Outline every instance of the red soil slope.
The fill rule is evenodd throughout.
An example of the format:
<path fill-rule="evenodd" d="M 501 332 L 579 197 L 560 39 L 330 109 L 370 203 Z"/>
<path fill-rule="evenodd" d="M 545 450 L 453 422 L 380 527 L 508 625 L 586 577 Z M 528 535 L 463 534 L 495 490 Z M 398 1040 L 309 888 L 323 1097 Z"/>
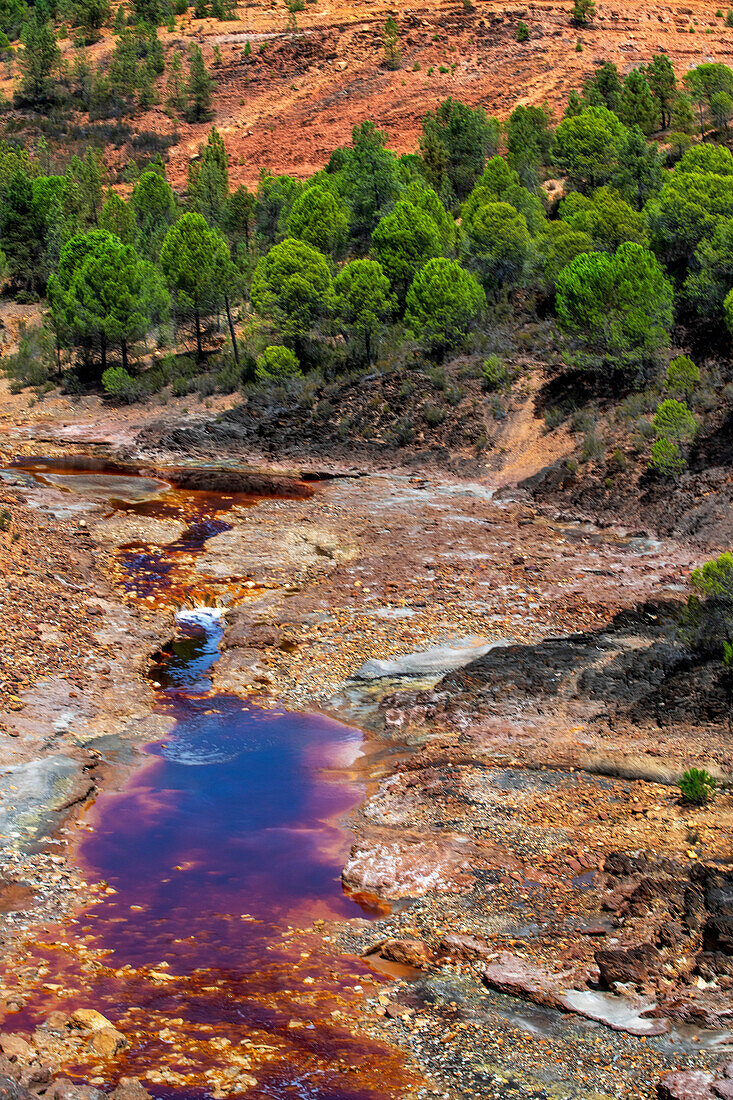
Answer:
<path fill-rule="evenodd" d="M 706 60 L 733 61 L 733 29 L 725 27 L 714 3 L 689 0 L 685 6 L 673 3 L 631 4 L 616 0 L 600 3 L 594 26 L 580 31 L 570 23 L 570 4 L 539 0 L 525 6 L 504 6 L 491 0 L 467 0 L 469 10 L 455 0 L 442 0 L 429 6 L 395 11 L 402 33 L 403 68 L 393 73 L 384 69 L 381 30 L 389 10 L 378 0 L 309 4 L 298 17 L 299 35 L 287 34 L 285 4 L 251 1 L 238 9 L 237 22 L 185 21 L 177 33 L 163 35 L 169 45 L 194 35 L 212 63 L 214 45 L 219 45 L 223 64 L 212 70 L 218 79 L 215 119 L 229 150 L 231 182 L 254 184 L 262 167 L 303 177 L 322 167 L 334 147 L 348 142 L 353 125 L 370 117 L 389 133 L 390 145 L 399 152 L 414 150 L 424 113 L 449 94 L 503 117 L 518 103 L 547 103 L 560 111 L 571 88 L 578 88 L 600 60 L 613 60 L 624 73 L 662 49 L 670 55 L 680 77 L 692 66 Z M 172 183 L 183 182 L 189 160 L 206 134 L 208 125 L 193 126 L 171 119 L 159 107 L 137 121 L 141 129 L 180 133 L 180 141 L 170 155 Z M 530 42 L 516 42 L 516 24 L 522 18 L 530 26 Z M 253 44 L 250 58 L 243 54 L 247 39 Z M 584 51 L 575 52 L 579 39 Z"/>

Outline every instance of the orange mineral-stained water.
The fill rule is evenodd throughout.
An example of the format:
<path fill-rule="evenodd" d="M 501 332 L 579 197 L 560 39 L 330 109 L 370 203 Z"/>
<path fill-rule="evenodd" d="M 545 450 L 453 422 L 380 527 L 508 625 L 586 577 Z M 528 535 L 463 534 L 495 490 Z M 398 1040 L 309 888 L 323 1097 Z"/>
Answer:
<path fill-rule="evenodd" d="M 351 840 L 342 818 L 364 793 L 353 763 L 360 751 L 361 732 L 320 715 L 291 713 L 213 691 L 209 674 L 218 657 L 223 622 L 218 608 L 181 611 L 175 639 L 149 673 L 158 693 L 158 711 L 173 722 L 165 740 L 150 744 L 122 787 L 102 794 L 78 826 L 77 856 L 90 882 L 100 884 L 92 902 L 63 927 L 50 928 L 33 946 L 33 961 L 42 972 L 22 1010 L 4 1023 L 5 1029 L 33 1031 L 54 1012 L 93 1007 L 109 1020 L 130 1045 L 112 1055 L 84 1039 L 67 1056 L 65 1070 L 81 1080 L 139 1076 L 153 1096 L 186 1098 L 238 1096 L 324 1100 L 373 1100 L 406 1095 L 412 1082 L 395 1051 L 353 1035 L 350 1025 L 364 996 L 375 993 L 382 977 L 358 959 L 338 953 L 328 921 L 370 916 L 342 891 L 340 874 Z M 219 522 L 211 509 L 198 523 Z M 134 580 L 134 558 L 127 558 L 127 576 Z"/>

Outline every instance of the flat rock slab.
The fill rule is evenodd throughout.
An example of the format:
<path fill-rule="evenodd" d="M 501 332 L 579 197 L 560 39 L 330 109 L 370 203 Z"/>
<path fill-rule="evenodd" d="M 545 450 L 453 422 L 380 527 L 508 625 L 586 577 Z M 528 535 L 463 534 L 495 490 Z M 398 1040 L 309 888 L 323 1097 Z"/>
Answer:
<path fill-rule="evenodd" d="M 38 839 L 56 824 L 56 816 L 72 805 L 86 798 L 93 788 L 93 781 L 86 775 L 82 764 L 68 756 L 58 755 L 20 764 L 6 769 L 0 777 L 0 835 L 6 838 L 14 834 L 29 839 Z"/>
<path fill-rule="evenodd" d="M 572 1012 L 603 1024 L 611 1029 L 638 1036 L 650 1036 L 664 1034 L 670 1029 L 667 1019 L 647 1018 L 643 1015 L 656 1007 L 655 1002 L 635 1000 L 608 993 L 601 993 L 591 990 L 567 989 L 570 973 L 552 974 L 519 957 L 503 954 L 496 962 L 490 963 L 483 969 L 483 978 L 486 985 L 500 992 L 520 997 L 533 1003 Z"/>
<path fill-rule="evenodd" d="M 713 1080 L 712 1074 L 695 1070 L 677 1071 L 664 1076 L 657 1086 L 657 1095 L 660 1100 L 708 1100 L 712 1095 L 711 1087 Z"/>
<path fill-rule="evenodd" d="M 118 547 L 137 542 L 155 546 L 165 546 L 179 539 L 186 531 L 186 524 L 174 519 L 163 519 L 152 517 L 137 516 L 132 514 L 118 513 L 109 519 L 95 524 L 93 532 L 94 541 L 113 547 Z"/>
<path fill-rule="evenodd" d="M 636 1001 L 617 995 L 589 990 L 570 990 L 561 995 L 558 1002 L 560 1006 L 603 1024 L 613 1030 L 623 1031 L 636 1036 L 649 1036 L 665 1034 L 669 1031 L 669 1023 L 666 1019 L 646 1018 L 644 1014 L 656 1008 L 656 1001 Z"/>
<path fill-rule="evenodd" d="M 485 637 L 472 636 L 433 646 L 427 649 L 384 660 L 376 659 L 367 660 L 353 675 L 353 680 L 369 680 L 399 678 L 438 677 L 448 672 L 461 668 L 496 648 L 508 645 L 508 640 L 488 641 Z"/>
<path fill-rule="evenodd" d="M 91 472 L 68 474 L 48 472 L 43 472 L 42 477 L 53 485 L 94 499 L 116 499 L 130 503 L 153 499 L 172 488 L 170 483 L 156 478 L 127 476 L 118 474 L 108 474 Z"/>

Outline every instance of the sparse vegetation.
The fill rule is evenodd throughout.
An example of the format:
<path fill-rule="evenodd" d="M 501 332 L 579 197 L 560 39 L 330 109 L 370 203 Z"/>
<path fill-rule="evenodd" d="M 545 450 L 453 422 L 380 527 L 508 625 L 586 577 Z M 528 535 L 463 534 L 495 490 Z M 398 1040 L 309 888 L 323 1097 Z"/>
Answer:
<path fill-rule="evenodd" d="M 685 771 L 678 782 L 678 786 L 681 792 L 682 801 L 687 804 L 698 806 L 706 805 L 715 795 L 717 784 L 714 778 L 704 769 L 694 767 Z"/>

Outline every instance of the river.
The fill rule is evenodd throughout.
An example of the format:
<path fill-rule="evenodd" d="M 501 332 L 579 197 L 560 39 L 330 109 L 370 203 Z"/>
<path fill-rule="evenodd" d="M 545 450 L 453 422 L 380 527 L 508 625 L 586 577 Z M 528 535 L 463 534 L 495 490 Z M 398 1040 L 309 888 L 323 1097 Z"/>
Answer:
<path fill-rule="evenodd" d="M 156 1096 L 196 1097 L 236 1095 L 360 1100 L 403 1094 L 408 1081 L 397 1054 L 354 1036 L 347 1025 L 361 996 L 377 990 L 380 977 L 360 961 L 331 951 L 327 921 L 370 916 L 343 892 L 340 875 L 350 842 L 342 818 L 365 794 L 354 763 L 361 753 L 362 732 L 318 714 L 291 713 L 213 691 L 210 672 L 219 655 L 223 611 L 210 607 L 192 607 L 183 583 L 186 562 L 227 524 L 220 519 L 230 500 L 135 484 L 135 478 L 66 469 L 60 474 L 33 468 L 34 477 L 49 478 L 70 493 L 91 494 L 124 511 L 185 514 L 189 525 L 183 537 L 161 551 L 136 545 L 120 552 L 122 584 L 129 598 L 161 597 L 175 583 L 179 611 L 173 641 L 152 661 L 149 676 L 156 690 L 158 713 L 172 722 L 166 739 L 147 745 L 122 787 L 102 793 L 77 827 L 74 850 L 89 882 L 99 884 L 94 901 L 63 927 L 48 927 L 34 948 L 34 961 L 50 975 L 13 1023 L 31 1031 L 55 1011 L 87 1007 L 103 1013 L 126 1037 L 130 1046 L 105 1065 L 81 1043 L 65 1068 L 77 1078 L 138 1076 Z"/>

